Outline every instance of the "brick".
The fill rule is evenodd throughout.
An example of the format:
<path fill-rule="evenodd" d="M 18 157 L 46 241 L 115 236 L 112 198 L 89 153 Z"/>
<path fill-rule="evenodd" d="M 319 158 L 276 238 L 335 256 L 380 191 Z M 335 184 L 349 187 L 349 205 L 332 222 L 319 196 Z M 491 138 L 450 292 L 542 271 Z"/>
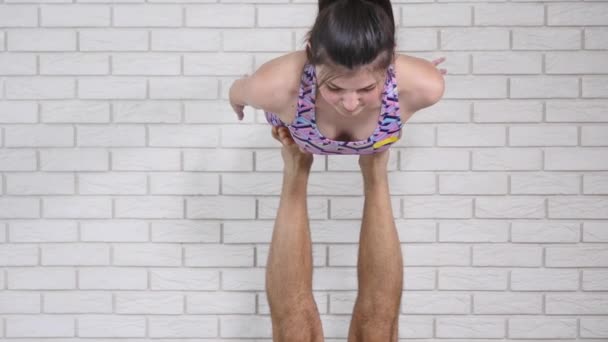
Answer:
<path fill-rule="evenodd" d="M 438 40 L 438 31 L 434 28 L 396 28 L 396 45 L 403 51 L 434 51 L 439 49 Z"/>
<path fill-rule="evenodd" d="M 577 52 L 550 52 L 545 54 L 545 69 L 547 74 L 596 74 L 608 73 L 608 68 L 602 62 L 608 58 L 608 52 L 575 51 Z"/>
<path fill-rule="evenodd" d="M 5 314 L 27 314 L 25 313 L 34 314 L 39 314 L 41 311 L 41 295 L 37 293 L 11 291 L 0 294 L 0 313 Z"/>
<path fill-rule="evenodd" d="M 336 198 L 330 199 L 330 219 L 363 219 L 364 203 L 364 198 L 359 197 L 355 198 Z M 400 199 L 396 198 L 390 198 L 391 203 L 392 215 L 394 219 L 401 217 L 400 204 Z"/>
<path fill-rule="evenodd" d="M 228 269 L 222 270 L 222 276 L 221 289 L 229 291 L 246 291 L 250 290 L 261 291 L 265 290 L 265 269 L 249 269 Z"/>
<path fill-rule="evenodd" d="M 543 115 L 543 106 L 542 102 L 534 100 L 516 100 L 511 99 L 505 100 L 494 101 L 490 100 L 486 101 L 475 101 L 473 109 L 473 122 L 507 122 L 511 123 L 516 122 L 541 122 Z"/>
<path fill-rule="evenodd" d="M 87 315 L 77 317 L 78 330 L 77 333 L 79 337 L 106 337 L 110 338 L 121 337 L 146 337 L 146 318 L 142 317 L 121 315 Z"/>
<path fill-rule="evenodd" d="M 5 75 L 34 75 L 37 73 L 36 68 L 36 57 L 34 54 L 20 53 L 13 53 L 11 54 L 6 54 L 0 55 L 0 74 Z M 7 120 L 2 117 L 10 113 L 0 113 L 0 121 Z M 10 103 L 0 105 L 0 106 L 13 105 Z M 20 120 L 27 120 L 27 118 L 23 118 Z M 24 105 L 28 105 L 25 102 Z M 15 118 L 14 120 L 19 120 Z"/>
<path fill-rule="evenodd" d="M 545 221 L 540 222 L 530 221 L 513 221 L 511 228 L 511 241 L 515 242 L 532 243 L 577 243 L 580 239 L 580 224 L 575 222 Z"/>
<path fill-rule="evenodd" d="M 78 39 L 80 50 L 88 52 L 95 51 L 147 51 L 150 40 L 148 30 L 126 29 L 105 28 L 102 30 L 86 28 L 78 31 Z"/>
<path fill-rule="evenodd" d="M 195 198 L 186 199 L 186 217 L 190 219 L 204 218 L 205 219 L 211 219 L 215 218 L 220 219 L 255 219 L 255 198 L 251 197 L 227 196 L 200 196 Z M 238 208 L 238 210 L 234 210 L 234 208 Z"/>
<path fill-rule="evenodd" d="M 183 218 L 184 212 L 184 203 L 183 199 L 177 197 L 161 196 L 151 196 L 141 197 L 124 197 L 116 198 L 114 202 L 114 216 L 118 218 Z"/>
<path fill-rule="evenodd" d="M 458 195 L 469 195 L 478 194 L 482 195 L 501 194 L 506 194 L 507 192 L 508 180 L 507 175 L 493 174 L 489 173 L 471 173 L 449 174 L 444 173 L 439 175 L 439 194 Z"/>
<path fill-rule="evenodd" d="M 514 146 L 576 146 L 578 143 L 578 136 L 577 127 L 573 127 L 545 124 L 541 126 L 525 126 L 521 125 L 509 127 L 509 145 Z"/>
<path fill-rule="evenodd" d="M 541 28 L 514 28 L 512 31 L 512 50 L 576 50 L 580 49 L 582 45 L 581 34 L 581 30 L 578 28 L 554 28 L 545 27 Z"/>
<path fill-rule="evenodd" d="M 6 45 L 8 51 L 48 52 L 67 51 L 76 51 L 76 31 L 63 29 L 15 29 L 7 32 Z"/>
<path fill-rule="evenodd" d="M 544 4 L 476 4 L 474 7 L 475 20 L 474 25 L 479 26 L 540 26 L 544 24 Z"/>
<path fill-rule="evenodd" d="M 588 222 L 584 222 L 583 227 L 583 240 L 581 241 L 588 242 L 608 242 L 608 229 L 605 221 L 590 221 Z"/>
<path fill-rule="evenodd" d="M 450 337 L 471 338 L 501 338 L 505 337 L 505 320 L 502 318 L 484 317 L 474 318 L 460 318 L 440 317 L 436 319 L 436 336 L 440 338 Z"/>
<path fill-rule="evenodd" d="M 49 75 L 106 75 L 110 73 L 110 66 L 109 57 L 105 55 L 88 54 L 78 53 L 58 53 L 56 54 L 51 53 L 39 56 L 40 60 L 40 74 Z"/>
<path fill-rule="evenodd" d="M 184 301 L 183 294 L 179 293 L 147 292 L 128 292 L 115 294 L 116 306 L 115 312 L 118 314 L 149 314 L 153 315 L 158 314 L 182 314 L 184 311 Z"/>
<path fill-rule="evenodd" d="M 253 27 L 255 22 L 255 9 L 253 5 L 246 5 L 240 4 L 236 5 L 224 4 L 217 5 L 203 5 L 191 6 L 186 8 L 186 26 L 193 27 Z"/>
<path fill-rule="evenodd" d="M 197 291 L 214 290 L 219 289 L 220 283 L 219 271 L 215 270 L 209 270 L 193 268 L 154 268 L 150 270 L 150 289 L 155 290 L 193 290 Z"/>
<path fill-rule="evenodd" d="M 546 266 L 551 267 L 607 267 L 608 263 L 608 247 L 598 246 L 567 246 L 562 247 L 546 247 Z"/>
<path fill-rule="evenodd" d="M 509 197 L 500 197 L 496 198 L 492 197 L 478 197 L 475 201 L 475 217 L 482 218 L 545 218 L 545 202 L 544 198 L 540 198 L 521 196 L 511 196 Z"/>
<path fill-rule="evenodd" d="M 608 28 L 602 27 L 586 27 L 584 32 L 585 38 L 585 49 L 608 49 Z"/>
<path fill-rule="evenodd" d="M 512 266 L 529 267 L 542 266 L 542 249 L 541 247 L 510 244 L 497 244 L 485 245 L 481 244 L 472 246 L 472 264 L 476 266 Z"/>
<path fill-rule="evenodd" d="M 608 15 L 608 5 L 601 3 L 595 3 L 591 2 L 589 3 L 581 4 L 577 3 L 549 4 L 547 6 L 547 23 L 549 26 L 556 25 L 564 26 L 569 25 L 582 25 L 586 26 L 599 25 L 606 25 L 606 18 Z"/>
<path fill-rule="evenodd" d="M 471 254 L 468 246 L 441 244 L 443 245 L 406 245 L 402 250 L 404 261 L 404 265 L 409 266 L 445 266 L 466 265 L 470 265 Z"/>
<path fill-rule="evenodd" d="M 608 116 L 605 115 L 605 109 L 608 104 L 608 101 L 598 100 L 548 100 L 546 104 L 546 122 L 608 122 Z"/>
<path fill-rule="evenodd" d="M 580 321 L 580 336 L 584 338 L 604 338 L 608 337 L 608 329 L 606 328 L 608 325 L 608 319 L 602 317 L 594 318 L 588 318 L 582 317 Z"/>
<path fill-rule="evenodd" d="M 150 328 L 149 332 L 149 336 L 155 338 L 189 338 L 214 337 L 218 336 L 218 317 L 179 316 L 175 317 L 168 316 L 166 317 L 153 317 L 149 318 L 149 324 Z"/>
<path fill-rule="evenodd" d="M 602 76 L 582 76 L 582 98 L 606 98 L 608 93 L 608 77 Z"/>
<path fill-rule="evenodd" d="M 85 4 L 87 5 L 69 4 L 62 5 L 60 4 L 55 4 L 48 6 L 43 5 L 40 10 L 41 26 L 46 27 L 106 27 L 111 25 L 110 16 L 111 8 L 108 6 Z"/>
<path fill-rule="evenodd" d="M 145 6 L 139 5 L 122 5 L 113 8 L 113 25 L 117 27 L 174 27 L 181 26 L 183 21 L 182 14 L 182 7 L 177 5 L 153 4 L 146 4 Z"/>
<path fill-rule="evenodd" d="M 548 216 L 551 218 L 555 218 L 598 219 L 604 219 L 608 218 L 608 199 L 597 196 L 586 196 L 584 197 L 553 197 L 548 199 Z"/>
<path fill-rule="evenodd" d="M 114 246 L 113 251 L 113 265 L 130 266 L 178 266 L 182 265 L 182 250 L 180 245 L 176 244 L 161 244 L 157 243 L 153 244 L 148 244 L 141 243 L 137 244 L 119 244 Z"/>
<path fill-rule="evenodd" d="M 485 52 L 481 53 L 473 53 L 473 73 L 478 74 L 538 74 L 542 73 L 542 55 L 535 52 Z"/>
<path fill-rule="evenodd" d="M 75 79 L 68 77 L 40 78 L 38 77 L 19 77 L 17 78 L 10 78 L 5 81 L 5 95 L 7 99 L 23 100 L 28 99 L 34 99 L 41 100 L 45 99 L 49 100 L 70 99 L 75 97 Z"/>
<path fill-rule="evenodd" d="M 37 265 L 39 257 L 38 246 L 31 244 L 2 244 L 0 247 L 0 265 L 7 266 L 18 266 Z"/>
<path fill-rule="evenodd" d="M 271 317 L 261 317 L 253 315 L 243 315 L 241 316 L 226 316 L 220 317 L 220 336 L 239 338 L 248 337 L 250 338 L 255 337 L 272 338 L 272 330 Z"/>
<path fill-rule="evenodd" d="M 542 294 L 530 293 L 505 293 L 488 292 L 484 293 L 475 293 L 473 299 L 473 312 L 476 314 L 515 314 L 519 315 L 528 314 L 542 314 L 543 304 L 543 298 Z"/>
<path fill-rule="evenodd" d="M 356 268 L 352 267 L 328 267 L 324 268 L 319 268 L 314 270 L 313 285 L 313 290 L 353 290 L 357 289 L 357 279 Z"/>
<path fill-rule="evenodd" d="M 39 199 L 33 198 L 29 198 L 9 197 L 3 196 L 5 197 L 0 198 L 0 218 L 8 218 L 12 219 L 19 218 L 38 218 L 40 215 L 40 203 Z"/>
<path fill-rule="evenodd" d="M 22 337 L 73 337 L 75 333 L 75 322 L 74 318 L 69 316 L 47 315 L 33 316 L 30 315 L 26 316 L 10 316 L 6 318 L 6 337 L 13 337 L 17 338 Z M 40 327 L 44 327 L 44 329 L 40 329 Z"/>
<path fill-rule="evenodd" d="M 180 151 L 176 149 L 150 148 L 141 148 L 139 149 L 116 149 L 112 151 L 112 170 L 129 171 L 146 171 L 150 170 L 159 171 L 175 171 L 180 170 Z"/>
<path fill-rule="evenodd" d="M 257 25 L 260 27 L 310 27 L 314 24 L 318 9 L 317 5 L 301 4 L 296 4 L 291 6 L 277 5 L 263 5 L 257 7 Z"/>
<path fill-rule="evenodd" d="M 516 338 L 544 339 L 551 338 L 557 339 L 570 338 L 577 338 L 577 320 L 568 318 L 539 318 L 534 317 L 530 318 L 509 318 L 509 337 Z"/>
<path fill-rule="evenodd" d="M 172 147 L 217 147 L 219 144 L 219 131 L 217 128 L 205 125 L 190 125 L 186 126 L 176 125 L 155 125 L 148 128 L 149 140 L 149 146 Z"/>
<path fill-rule="evenodd" d="M 24 5 L 15 4 L 11 5 L 0 5 L 0 26 L 7 28 L 10 27 L 36 27 L 38 23 L 38 19 L 37 6 L 29 5 Z"/>
<path fill-rule="evenodd" d="M 506 140 L 505 137 L 506 135 L 504 126 L 486 125 L 464 125 L 460 124 L 456 125 L 451 125 L 446 124 L 438 126 L 437 141 L 438 146 L 455 146 L 459 147 L 472 146 L 504 146 Z"/>
<path fill-rule="evenodd" d="M 112 217 L 112 205 L 111 198 L 82 196 L 72 196 L 68 197 L 44 197 L 42 201 L 43 207 L 42 209 L 43 217 L 48 218 L 108 218 Z"/>
<path fill-rule="evenodd" d="M 439 233 L 437 241 L 442 242 L 507 242 L 509 237 L 509 223 L 502 221 L 494 221 L 484 220 L 476 221 L 468 220 L 463 222 L 459 221 L 441 221 L 439 224 Z"/>
<path fill-rule="evenodd" d="M 505 50 L 509 48 L 509 31 L 502 28 L 476 28 L 458 28 L 442 29 L 440 30 L 441 42 L 441 50 Z"/>
<path fill-rule="evenodd" d="M 220 50 L 222 40 L 221 39 L 220 30 L 206 30 L 202 31 L 197 29 L 158 29 L 154 30 L 151 30 L 151 47 L 152 51 L 189 51 L 211 51 L 215 52 Z"/>
<path fill-rule="evenodd" d="M 510 98 L 574 98 L 578 97 L 579 87 L 578 83 L 578 78 L 565 76 L 533 76 L 529 77 L 512 77 L 510 80 Z"/>
<path fill-rule="evenodd" d="M 15 195 L 42 195 L 75 194 L 75 176 L 70 174 L 36 173 L 23 173 L 19 174 L 6 174 L 6 194 Z"/>
<path fill-rule="evenodd" d="M 148 278 L 146 269 L 133 267 L 79 267 L 78 278 L 79 288 L 85 290 L 143 290 L 147 289 Z"/>
<path fill-rule="evenodd" d="M 411 26 L 415 27 L 426 26 L 470 26 L 472 23 L 472 13 L 471 6 L 460 4 L 406 4 L 401 6 L 402 12 L 401 22 L 399 24 L 400 27 L 406 27 Z"/>
<path fill-rule="evenodd" d="M 608 308 L 608 296 L 605 294 L 593 294 L 571 293 L 566 294 L 545 294 L 546 306 L 545 310 L 546 314 L 586 315 L 591 314 L 606 315 Z"/>
<path fill-rule="evenodd" d="M 585 291 L 606 291 L 608 288 L 608 270 L 602 269 L 604 270 L 582 270 L 582 289 Z"/>
<path fill-rule="evenodd" d="M 206 244 L 202 250 L 200 246 L 192 247 L 186 246 L 184 250 L 184 255 L 185 265 L 189 266 L 204 267 L 238 267 L 240 266 L 249 267 L 253 266 L 253 261 L 254 249 L 248 245 L 240 246 L 242 245 Z"/>
<path fill-rule="evenodd" d="M 572 269 L 559 269 L 535 268 L 525 269 L 513 269 L 511 272 L 511 290 L 516 291 L 576 291 L 579 287 L 579 271 Z"/>
<path fill-rule="evenodd" d="M 138 194 L 142 195 L 147 193 L 147 179 L 146 174 L 112 172 L 107 173 L 82 173 L 78 175 L 79 194 L 96 195 L 134 195 Z"/>
<path fill-rule="evenodd" d="M 69 244 L 67 245 L 62 243 L 54 244 L 48 243 L 41 246 L 41 264 L 54 266 L 61 265 L 69 266 L 72 265 L 108 265 L 110 262 L 110 246 L 103 244 L 88 243 L 82 244 Z"/>
<path fill-rule="evenodd" d="M 599 195 L 604 194 L 608 194 L 608 174 L 584 174 L 583 177 L 583 193 L 586 194 Z"/>
<path fill-rule="evenodd" d="M 92 78 L 83 78 L 78 78 L 78 93 L 80 98 L 85 99 L 142 99 L 146 98 L 146 79 L 138 77 L 114 77 Z"/>
<path fill-rule="evenodd" d="M 240 293 L 218 292 L 210 292 L 208 293 L 198 293 L 187 295 L 186 298 L 187 313 L 194 314 L 228 314 L 232 315 L 237 314 L 256 314 L 256 295 L 253 293 Z"/>
<path fill-rule="evenodd" d="M 486 99 L 507 98 L 507 78 L 504 76 L 488 76 L 482 75 L 452 76 L 444 76 L 446 86 L 443 97 L 447 99 L 469 99 L 473 98 L 478 99 Z"/>
<path fill-rule="evenodd" d="M 578 194 L 580 186 L 580 176 L 576 174 L 554 172 L 544 172 L 542 173 L 517 173 L 511 174 L 511 189 L 510 193 L 519 195 L 526 194 L 534 194 L 538 195 L 543 194 Z"/>
<path fill-rule="evenodd" d="M 470 268 L 462 267 L 444 267 L 438 270 L 438 289 L 443 290 L 507 290 L 507 281 L 508 270 L 502 269 L 483 268 L 477 267 Z"/>
<path fill-rule="evenodd" d="M 581 146 L 608 146 L 608 126 L 581 126 Z"/>
<path fill-rule="evenodd" d="M 5 145 L 8 147 L 69 147 L 74 146 L 74 130 L 72 126 L 56 125 L 12 125 L 5 128 Z"/>
<path fill-rule="evenodd" d="M 7 269 L 7 289 L 14 290 L 43 290 L 76 289 L 76 273 L 74 267 L 28 267 L 24 268 L 12 267 Z"/>
<path fill-rule="evenodd" d="M 401 157 L 399 169 L 409 171 L 444 171 L 451 170 L 456 171 L 469 169 L 470 159 L 468 150 L 455 148 L 412 148 L 400 151 Z"/>
<path fill-rule="evenodd" d="M 181 72 L 181 59 L 179 55 L 169 54 L 150 53 L 144 54 L 126 54 L 116 54 L 112 56 L 112 75 L 179 75 Z"/>
<path fill-rule="evenodd" d="M 179 102 L 163 101 L 152 101 L 138 102 L 122 101 L 113 104 L 114 113 L 114 122 L 133 123 L 176 123 L 180 122 L 181 111 Z"/>
<path fill-rule="evenodd" d="M 605 158 L 608 149 L 602 148 L 582 148 L 549 148 L 545 150 L 545 170 L 577 170 L 581 171 L 586 170 L 592 171 L 596 170 L 600 171 L 608 169 L 608 159 Z"/>
<path fill-rule="evenodd" d="M 184 75 L 227 76 L 225 75 L 240 76 L 254 73 L 251 67 L 252 63 L 251 54 L 245 53 L 204 53 L 193 55 L 183 55 L 184 66 L 183 71 Z M 213 116 L 217 124 L 222 118 L 228 122 L 234 122 L 236 115 L 230 117 L 231 121 L 227 121 L 228 117 L 219 114 L 220 109 L 228 113 L 234 113 L 230 105 L 222 101 L 222 107 L 217 106 L 219 110 L 205 106 L 205 111 L 194 111 L 193 108 L 201 103 L 195 104 L 193 103 L 186 107 L 186 122 L 205 122 L 203 119 Z M 209 114 L 215 113 L 215 115 L 206 115 Z M 214 104 L 213 102 L 208 104 Z"/>
<path fill-rule="evenodd" d="M 408 315 L 413 314 L 454 314 L 454 315 L 471 313 L 471 294 L 448 293 L 422 292 L 418 293 L 409 291 L 404 293 L 402 297 L 403 308 L 402 312 Z"/>
<path fill-rule="evenodd" d="M 0 103 L 0 123 L 37 123 L 37 103 L 34 101 L 4 101 Z M 0 73 L 4 73 L 1 68 L 12 65 L 12 61 L 4 65 L 2 57 L 7 56 L 13 56 L 13 54 L 1 56 L 0 59 Z M 17 57 L 22 61 L 26 61 L 30 59 L 18 54 L 14 54 Z M 35 60 L 35 56 L 31 56 Z M 6 58 L 5 61 L 11 58 Z"/>
<path fill-rule="evenodd" d="M 95 292 L 87 291 L 83 291 L 81 292 L 49 292 L 44 294 L 44 313 L 112 313 L 112 293 Z"/>
<path fill-rule="evenodd" d="M 271 51 L 279 51 L 286 52 L 291 50 L 293 45 L 291 33 L 289 30 L 284 29 L 280 30 L 274 29 L 249 29 L 245 30 L 241 29 L 234 29 L 236 30 L 225 31 L 223 35 L 223 47 L 224 51 L 250 51 L 254 52 Z"/>
<path fill-rule="evenodd" d="M 150 85 L 149 96 L 152 99 L 217 99 L 218 87 L 217 80 L 206 77 L 190 77 L 186 78 L 168 77 L 162 78 L 153 78 L 149 80 Z"/>
<path fill-rule="evenodd" d="M 40 104 L 41 108 L 41 121 L 47 123 L 106 123 L 110 121 L 110 104 L 108 103 L 91 101 L 82 102 L 76 101 L 64 101 L 56 102 L 44 102 Z"/>
<path fill-rule="evenodd" d="M 9 231 L 9 238 L 11 242 L 74 242 L 78 240 L 78 229 L 76 221 L 52 220 L 24 220 L 22 221 L 14 220 L 10 222 Z"/>

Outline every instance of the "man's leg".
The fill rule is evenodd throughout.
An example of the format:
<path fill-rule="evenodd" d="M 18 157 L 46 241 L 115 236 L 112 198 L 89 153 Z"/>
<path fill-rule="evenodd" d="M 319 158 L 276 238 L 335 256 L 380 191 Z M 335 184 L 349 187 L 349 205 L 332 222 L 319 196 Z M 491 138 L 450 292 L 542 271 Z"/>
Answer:
<path fill-rule="evenodd" d="M 403 261 L 399 239 L 394 221 L 389 192 L 387 171 L 381 167 L 377 168 L 371 167 L 366 169 L 362 167 L 364 182 L 365 200 L 359 246 L 358 263 L 358 294 L 349 331 L 348 342 L 355 342 L 396 342 L 398 338 L 398 322 L 403 284 Z"/>
<path fill-rule="evenodd" d="M 266 290 L 272 319 L 273 335 L 273 341 L 284 342 L 323 342 L 322 326 L 317 307 L 312 292 L 312 250 L 307 207 L 307 188 L 310 165 L 306 167 L 301 167 L 295 164 L 289 164 L 289 157 L 284 168 L 282 191 L 267 262 L 266 277 Z M 288 157 L 287 151 L 293 151 L 294 146 L 290 146 L 291 150 L 287 150 L 284 146 L 284 157 Z"/>

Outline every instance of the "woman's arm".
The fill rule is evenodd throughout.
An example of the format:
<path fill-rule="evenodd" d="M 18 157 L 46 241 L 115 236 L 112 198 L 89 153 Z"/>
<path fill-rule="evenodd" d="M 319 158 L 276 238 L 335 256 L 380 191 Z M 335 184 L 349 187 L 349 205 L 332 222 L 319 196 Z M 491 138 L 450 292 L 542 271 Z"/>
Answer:
<path fill-rule="evenodd" d="M 409 56 L 405 56 L 402 60 L 403 65 L 400 70 L 403 70 L 403 74 L 398 76 L 399 97 L 403 95 L 406 100 L 405 106 L 402 110 L 408 118 L 419 110 L 431 106 L 440 100 L 444 94 L 445 86 L 442 69 L 437 69 L 436 64 L 423 59 Z"/>

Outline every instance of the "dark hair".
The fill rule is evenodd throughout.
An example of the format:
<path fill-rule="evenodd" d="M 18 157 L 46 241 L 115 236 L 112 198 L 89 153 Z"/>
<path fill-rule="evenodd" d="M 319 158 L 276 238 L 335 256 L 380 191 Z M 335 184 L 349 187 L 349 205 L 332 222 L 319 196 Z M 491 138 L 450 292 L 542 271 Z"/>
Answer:
<path fill-rule="evenodd" d="M 387 69 L 392 61 L 395 48 L 395 28 L 393 12 L 390 0 L 319 0 L 318 14 L 314 24 L 304 37 L 310 45 L 306 47 L 306 52 L 309 63 L 316 65 L 328 65 L 332 69 L 347 69 L 351 71 L 361 66 L 370 64 L 372 70 Z"/>

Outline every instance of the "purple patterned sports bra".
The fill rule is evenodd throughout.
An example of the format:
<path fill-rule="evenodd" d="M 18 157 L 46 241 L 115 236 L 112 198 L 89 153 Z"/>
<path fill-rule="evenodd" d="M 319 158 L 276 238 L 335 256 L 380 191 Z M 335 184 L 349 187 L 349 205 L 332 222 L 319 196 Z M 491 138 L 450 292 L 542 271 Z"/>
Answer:
<path fill-rule="evenodd" d="M 389 66 L 382 96 L 382 107 L 378 125 L 370 137 L 360 141 L 338 141 L 329 139 L 323 136 L 316 125 L 315 108 L 316 86 L 316 78 L 314 65 L 306 63 L 300 84 L 297 113 L 294 121 L 290 124 L 286 124 L 279 119 L 278 115 L 270 112 L 265 112 L 266 119 L 273 126 L 287 126 L 295 142 L 303 149 L 310 153 L 323 155 L 332 154 L 370 154 L 382 151 L 389 148 L 392 144 L 400 139 L 402 124 L 398 111 L 399 107 L 394 68 L 394 64 Z"/>

